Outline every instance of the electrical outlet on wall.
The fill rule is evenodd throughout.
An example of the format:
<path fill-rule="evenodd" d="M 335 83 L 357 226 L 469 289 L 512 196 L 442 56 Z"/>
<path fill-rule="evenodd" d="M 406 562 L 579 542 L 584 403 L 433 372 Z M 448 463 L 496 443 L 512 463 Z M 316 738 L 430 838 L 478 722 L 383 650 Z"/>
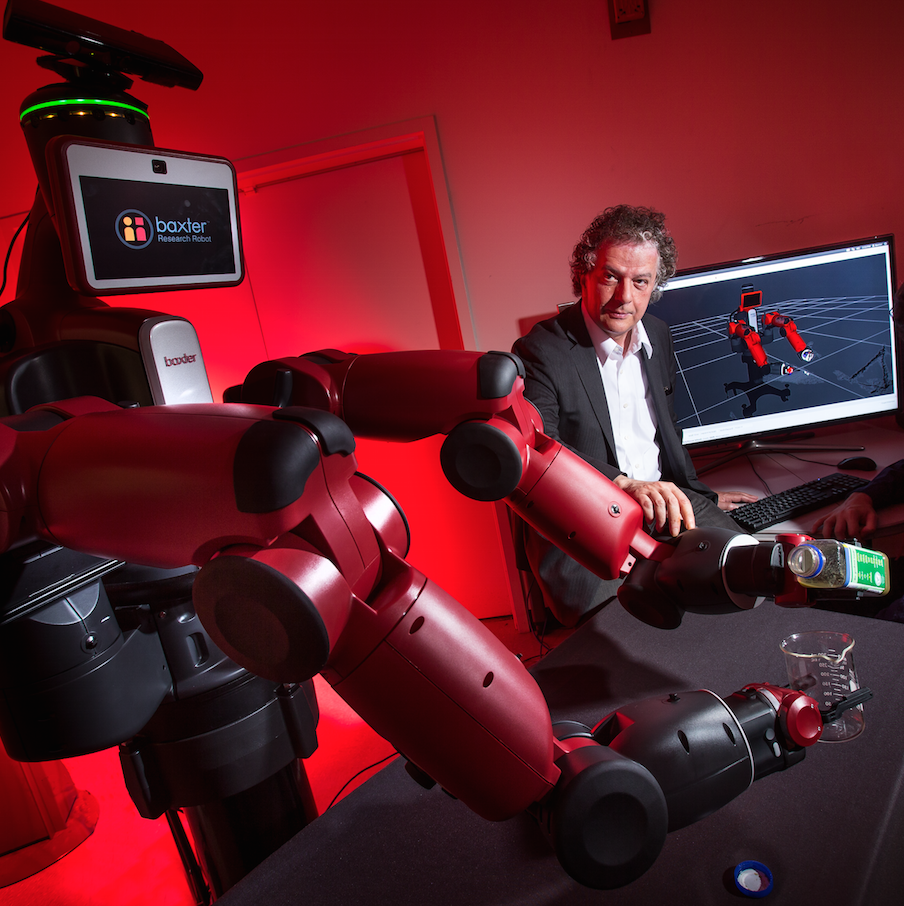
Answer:
<path fill-rule="evenodd" d="M 646 14 L 646 4 L 645 0 L 614 0 L 614 9 L 613 11 L 615 23 L 622 23 L 639 20 L 644 18 Z"/>
<path fill-rule="evenodd" d="M 607 0 L 610 19 L 611 37 L 615 39 L 636 36 L 650 33 L 650 0 Z"/>

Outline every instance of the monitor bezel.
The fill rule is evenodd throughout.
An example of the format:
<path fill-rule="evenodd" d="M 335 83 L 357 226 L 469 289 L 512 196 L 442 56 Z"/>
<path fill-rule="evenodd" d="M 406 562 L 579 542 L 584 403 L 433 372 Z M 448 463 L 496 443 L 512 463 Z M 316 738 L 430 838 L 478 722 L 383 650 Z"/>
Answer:
<path fill-rule="evenodd" d="M 896 404 L 868 413 L 844 414 L 794 426 L 785 426 L 759 432 L 745 431 L 717 438 L 694 439 L 693 434 L 687 438 L 687 429 L 681 429 L 683 445 L 690 450 L 701 452 L 735 446 L 754 440 L 778 441 L 784 438 L 798 437 L 819 427 L 834 426 L 886 416 L 894 416 L 904 408 L 904 381 L 901 373 L 904 349 L 904 336 L 895 329 L 894 308 L 898 287 L 896 269 L 895 238 L 893 233 L 887 232 L 856 239 L 839 241 L 679 269 L 663 287 L 664 293 L 679 279 L 717 271 L 733 272 L 785 260 L 827 255 L 862 246 L 870 246 L 881 243 L 886 245 L 889 265 L 890 294 L 892 310 L 890 318 L 892 352 L 895 361 L 894 378 L 896 389 Z M 655 303 L 651 308 L 651 314 L 656 314 Z"/>
<path fill-rule="evenodd" d="M 242 282 L 244 275 L 236 171 L 231 162 L 225 158 L 168 149 L 98 141 L 86 137 L 57 136 L 48 143 L 46 153 L 51 189 L 50 212 L 60 237 L 67 278 L 74 290 L 93 296 L 236 286 Z M 103 279 L 96 277 L 80 182 L 82 176 L 119 179 L 144 183 L 225 190 L 227 194 L 234 268 L 228 273 Z M 155 172 L 153 161 L 164 161 L 166 172 Z"/>

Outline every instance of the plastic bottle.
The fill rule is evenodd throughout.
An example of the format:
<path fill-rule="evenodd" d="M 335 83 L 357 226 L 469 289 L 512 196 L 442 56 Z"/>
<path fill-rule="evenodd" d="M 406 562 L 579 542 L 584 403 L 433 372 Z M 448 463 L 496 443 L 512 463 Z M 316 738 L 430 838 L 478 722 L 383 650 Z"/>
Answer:
<path fill-rule="evenodd" d="M 889 564 L 887 556 L 883 553 L 832 539 L 815 539 L 796 546 L 788 555 L 788 567 L 802 585 L 817 588 L 848 588 L 883 596 L 888 590 L 888 578 Z"/>

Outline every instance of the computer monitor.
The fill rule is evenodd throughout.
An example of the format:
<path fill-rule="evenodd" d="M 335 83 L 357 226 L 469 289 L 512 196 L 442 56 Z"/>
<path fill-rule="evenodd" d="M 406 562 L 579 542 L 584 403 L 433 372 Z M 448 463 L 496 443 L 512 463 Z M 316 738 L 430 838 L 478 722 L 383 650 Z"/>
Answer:
<path fill-rule="evenodd" d="M 877 416 L 897 411 L 898 395 L 893 304 L 895 283 L 893 237 L 885 236 L 683 270 L 670 280 L 651 312 L 671 325 L 678 370 L 673 402 L 685 445 L 696 447 L 786 435 L 829 422 Z"/>
<path fill-rule="evenodd" d="M 227 159 L 63 135 L 49 141 L 46 153 L 52 193 L 52 214 L 60 237 L 68 282 L 78 291 L 91 295 L 110 294 L 238 285 L 243 279 L 243 270 L 235 171 Z"/>

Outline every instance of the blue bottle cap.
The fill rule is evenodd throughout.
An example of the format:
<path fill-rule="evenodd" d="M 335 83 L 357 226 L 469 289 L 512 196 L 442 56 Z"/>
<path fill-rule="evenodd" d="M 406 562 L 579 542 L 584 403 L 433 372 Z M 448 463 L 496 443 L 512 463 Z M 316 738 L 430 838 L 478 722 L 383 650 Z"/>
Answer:
<path fill-rule="evenodd" d="M 802 543 L 797 549 L 801 555 L 805 554 L 808 555 L 805 568 L 797 574 L 804 578 L 811 578 L 821 573 L 825 565 L 825 557 L 821 549 L 813 544 Z"/>
<path fill-rule="evenodd" d="M 768 867 L 757 861 L 745 861 L 738 864 L 734 870 L 734 879 L 737 889 L 745 896 L 755 898 L 766 897 L 773 889 L 773 876 Z"/>

